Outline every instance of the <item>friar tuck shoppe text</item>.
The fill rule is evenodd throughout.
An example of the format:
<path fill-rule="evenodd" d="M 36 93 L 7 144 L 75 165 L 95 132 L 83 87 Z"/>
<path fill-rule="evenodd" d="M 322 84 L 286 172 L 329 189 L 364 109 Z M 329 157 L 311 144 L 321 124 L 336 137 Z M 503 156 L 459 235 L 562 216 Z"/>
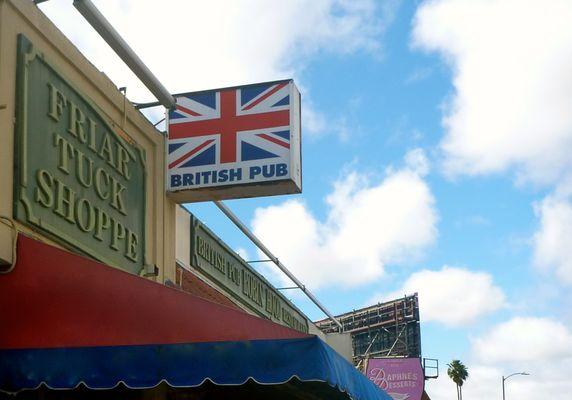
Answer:
<path fill-rule="evenodd" d="M 145 173 L 144 154 L 140 148 L 117 135 L 94 105 L 76 91 L 25 37 L 20 36 L 18 50 L 18 79 L 17 83 L 15 201 L 14 213 L 16 219 L 37 228 L 102 261 L 134 273 L 139 273 L 144 264 L 145 226 Z"/>

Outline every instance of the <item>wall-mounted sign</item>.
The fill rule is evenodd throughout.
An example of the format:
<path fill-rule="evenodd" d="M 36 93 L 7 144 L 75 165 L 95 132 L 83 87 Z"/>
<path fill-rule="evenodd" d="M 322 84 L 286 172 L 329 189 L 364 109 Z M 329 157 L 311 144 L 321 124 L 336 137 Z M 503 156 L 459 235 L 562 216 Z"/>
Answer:
<path fill-rule="evenodd" d="M 18 48 L 15 172 L 14 177 L 14 218 L 99 260 L 134 273 L 139 273 L 144 264 L 145 240 L 145 163 L 142 149 L 118 136 L 95 106 L 85 98 L 49 64 L 28 39 L 20 34 Z"/>
<path fill-rule="evenodd" d="M 376 385 L 385 391 L 395 400 L 420 400 L 424 389 L 424 375 L 420 360 L 419 358 L 370 358 L 367 362 L 366 376 Z"/>
<path fill-rule="evenodd" d="M 278 291 L 225 244 L 194 216 L 190 214 L 191 222 L 191 229 L 190 236 L 191 240 L 190 253 L 191 266 L 197 269 L 204 274 L 220 287 L 227 294 L 254 312 L 273 321 L 303 332 L 308 332 L 308 322 L 304 315 L 300 312 Z"/>
<path fill-rule="evenodd" d="M 168 113 L 167 179 L 168 191 L 175 201 L 188 202 L 294 193 L 301 193 L 300 116 L 300 95 L 292 80 L 281 81 L 176 95 L 176 108 Z"/>

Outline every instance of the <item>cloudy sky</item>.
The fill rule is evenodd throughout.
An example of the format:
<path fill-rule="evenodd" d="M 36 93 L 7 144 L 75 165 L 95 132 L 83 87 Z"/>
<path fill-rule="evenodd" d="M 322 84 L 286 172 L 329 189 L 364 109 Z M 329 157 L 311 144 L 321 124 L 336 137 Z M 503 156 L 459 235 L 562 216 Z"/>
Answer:
<path fill-rule="evenodd" d="M 172 93 L 293 77 L 303 94 L 303 194 L 227 202 L 278 256 L 333 312 L 343 312 L 382 300 L 418 292 L 420 297 L 423 356 L 440 359 L 442 377 L 426 384 L 432 399 L 454 399 L 455 388 L 446 375 L 445 364 L 455 357 L 465 362 L 471 374 L 463 392 L 468 399 L 500 398 L 502 374 L 529 371 L 530 377 L 516 376 L 507 382 L 507 398 L 569 400 L 572 384 L 568 371 L 572 368 L 572 83 L 572 0 L 452 0 L 418 1 L 381 0 L 201 1 L 102 0 L 94 2 Z M 119 86 L 126 86 L 129 99 L 139 102 L 153 98 L 73 8 L 71 0 L 51 0 L 39 6 L 84 53 Z M 249 260 L 259 257 L 254 247 L 210 204 L 195 204 L 188 207 Z M 288 294 L 313 319 L 323 318 L 321 312 L 291 290 Z M 278 285 L 286 282 L 270 265 L 260 270 Z M 154 122 L 161 118 L 162 109 L 147 113 Z"/>

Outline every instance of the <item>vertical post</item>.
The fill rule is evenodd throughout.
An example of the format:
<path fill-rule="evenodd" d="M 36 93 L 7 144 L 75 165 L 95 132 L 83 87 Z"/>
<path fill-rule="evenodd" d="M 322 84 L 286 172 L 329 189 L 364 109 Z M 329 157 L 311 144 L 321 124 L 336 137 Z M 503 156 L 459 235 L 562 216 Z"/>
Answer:
<path fill-rule="evenodd" d="M 502 376 L 502 399 L 505 400 L 505 378 L 506 377 Z"/>

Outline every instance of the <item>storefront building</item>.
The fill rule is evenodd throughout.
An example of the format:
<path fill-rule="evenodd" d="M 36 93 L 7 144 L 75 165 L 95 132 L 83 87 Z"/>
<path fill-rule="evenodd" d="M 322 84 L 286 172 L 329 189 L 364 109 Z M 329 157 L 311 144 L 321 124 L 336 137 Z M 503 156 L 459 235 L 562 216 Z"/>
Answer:
<path fill-rule="evenodd" d="M 189 214 L 187 236 L 179 234 L 187 229 L 180 208 L 165 195 L 165 139 L 101 71 L 97 70 L 29 0 L 0 0 L 0 187 L 0 379 L 0 392 L 22 398 L 200 398 L 239 397 L 387 399 L 387 395 L 354 370 L 346 360 L 312 333 L 316 329 L 301 312 L 235 254 L 205 226 Z"/>

